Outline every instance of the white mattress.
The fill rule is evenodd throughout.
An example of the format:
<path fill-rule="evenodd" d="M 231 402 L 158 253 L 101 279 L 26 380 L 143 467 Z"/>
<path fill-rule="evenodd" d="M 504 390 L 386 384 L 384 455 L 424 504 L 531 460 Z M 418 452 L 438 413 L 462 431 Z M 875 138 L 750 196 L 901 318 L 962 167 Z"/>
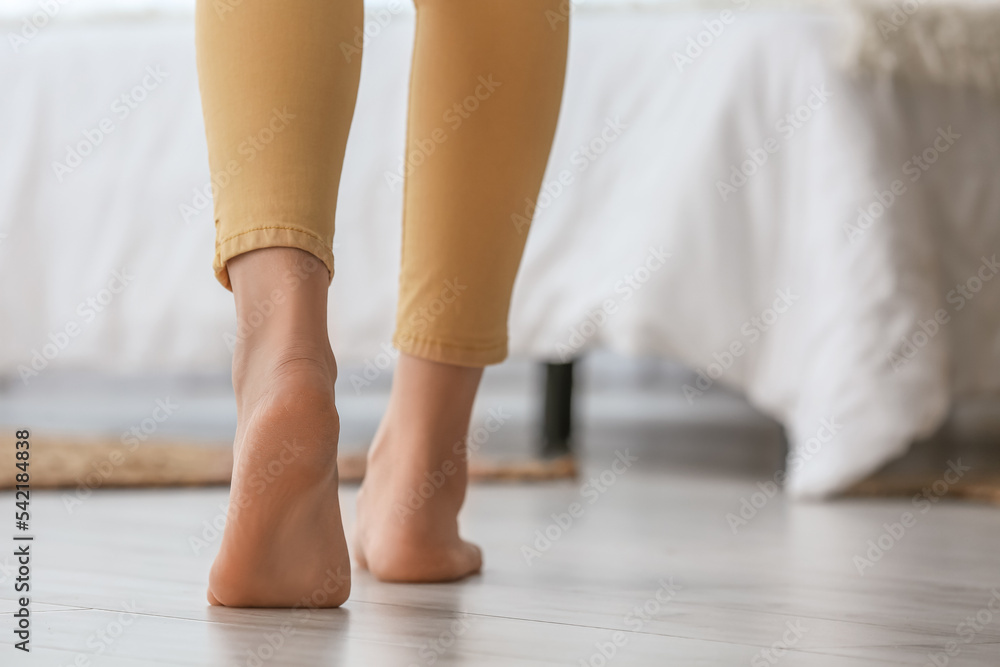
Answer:
<path fill-rule="evenodd" d="M 512 352 L 519 356 L 554 359 L 600 346 L 682 360 L 718 382 L 744 390 L 754 404 L 786 425 L 792 444 L 789 491 L 800 498 L 833 494 L 896 455 L 940 424 L 955 395 L 996 390 L 1000 384 L 1000 281 L 986 282 L 971 300 L 951 294 L 1000 249 L 1000 135 L 997 102 L 965 90 L 920 89 L 848 77 L 836 65 L 837 23 L 819 11 L 736 11 L 736 19 L 681 72 L 674 60 L 719 12 L 591 11 L 584 7 L 574 17 L 566 95 L 546 183 L 571 180 L 549 203 L 542 201 L 517 284 L 511 318 Z M 18 51 L 0 48 L 0 88 L 11 103 L 0 105 L 0 265 L 0 373 L 17 378 L 25 368 L 95 368 L 110 371 L 222 371 L 230 364 L 226 336 L 235 330 L 231 296 L 215 284 L 210 267 L 213 232 L 209 206 L 185 220 L 180 207 L 199 205 L 195 192 L 209 181 L 195 74 L 190 3 L 176 2 L 178 12 L 143 14 L 131 20 L 54 21 Z M 374 359 L 390 340 L 396 291 L 401 191 L 386 184 L 402 153 L 412 17 L 408 10 L 394 17 L 367 45 L 359 100 L 346 158 L 336 240 L 337 270 L 330 317 L 335 350 L 341 358 Z M 115 128 L 61 183 L 52 165 L 106 117 Z M 853 244 L 844 229 L 897 178 L 906 191 Z M 770 137 L 776 150 L 745 184 L 723 201 L 717 184 Z M 904 164 L 950 127 L 960 136 L 915 183 Z M 143 80 L 150 66 L 167 74 L 124 119 L 115 114 L 113 102 Z M 775 123 L 807 102 L 817 86 L 830 94 L 791 135 Z M 609 123 L 624 127 L 595 160 L 580 158 L 578 147 L 597 138 Z M 889 357 L 915 337 L 924 344 L 895 370 Z M 652 247 L 670 253 L 668 261 L 647 275 L 641 269 Z M 769 309 L 782 290 L 795 295 L 791 306 L 772 323 Z M 918 331 L 940 309 L 949 319 L 924 340 Z M 132 276 L 120 294 L 106 290 L 116 270 Z M 639 289 L 626 289 L 625 275 L 644 280 Z M 5 35 L 20 23 L 0 23 Z"/>

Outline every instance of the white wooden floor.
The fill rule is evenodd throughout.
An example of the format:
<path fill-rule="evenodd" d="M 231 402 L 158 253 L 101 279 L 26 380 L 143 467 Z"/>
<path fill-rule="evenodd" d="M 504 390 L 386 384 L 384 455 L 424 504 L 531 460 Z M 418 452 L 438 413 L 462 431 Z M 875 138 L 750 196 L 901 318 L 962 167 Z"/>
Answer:
<path fill-rule="evenodd" d="M 579 484 L 473 487 L 464 519 L 467 534 L 485 547 L 486 572 L 465 583 L 446 585 L 386 585 L 356 571 L 352 597 L 342 609 L 307 612 L 210 608 L 204 601 L 205 577 L 218 540 L 196 554 L 190 543 L 220 512 L 226 490 L 98 491 L 68 512 L 61 492 L 33 495 L 34 577 L 33 651 L 29 657 L 13 650 L 9 611 L 13 611 L 13 547 L 0 550 L 0 608 L 7 616 L 0 637 L 0 665 L 365 665 L 752 665 L 1000 665 L 1000 509 L 984 506 L 941 502 L 922 514 L 907 501 L 847 501 L 824 505 L 791 505 L 778 495 L 734 535 L 725 517 L 756 491 L 755 482 L 653 472 L 639 462 L 600 494 L 581 493 Z M 578 501 L 584 514 L 529 565 L 522 552 L 553 519 Z M 853 560 L 908 510 L 917 519 L 862 576 Z M 353 519 L 354 488 L 342 491 L 348 525 Z M 611 457 L 587 471 L 596 475 L 610 466 Z M 0 505 L 13 509 L 12 495 L 0 494 Z"/>

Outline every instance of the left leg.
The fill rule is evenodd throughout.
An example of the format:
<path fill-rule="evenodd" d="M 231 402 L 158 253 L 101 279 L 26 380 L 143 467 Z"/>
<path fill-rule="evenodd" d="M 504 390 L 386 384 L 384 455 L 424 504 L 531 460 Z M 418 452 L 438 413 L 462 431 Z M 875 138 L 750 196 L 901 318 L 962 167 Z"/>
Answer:
<path fill-rule="evenodd" d="M 337 495 L 337 452 L 339 420 L 334 401 L 336 366 L 327 331 L 327 295 L 333 271 L 332 241 L 338 184 L 360 76 L 360 61 L 347 62 L 336 44 L 350 40 L 363 23 L 362 0 L 262 0 L 244 3 L 220 16 L 211 0 L 198 0 L 196 18 L 197 59 L 211 170 L 218 187 L 215 198 L 216 248 L 214 266 L 218 280 L 232 289 L 241 326 L 232 361 L 238 423 L 234 447 L 234 468 L 225 531 L 209 576 L 208 600 L 214 605 L 267 607 L 336 607 L 347 599 L 350 589 L 350 564 Z"/>

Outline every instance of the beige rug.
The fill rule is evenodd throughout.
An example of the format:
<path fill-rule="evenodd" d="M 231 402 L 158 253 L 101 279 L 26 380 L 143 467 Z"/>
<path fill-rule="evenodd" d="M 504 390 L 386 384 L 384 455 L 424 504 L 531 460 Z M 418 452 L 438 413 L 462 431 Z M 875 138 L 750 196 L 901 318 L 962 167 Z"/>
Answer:
<path fill-rule="evenodd" d="M 31 488 L 103 488 L 226 485 L 230 482 L 233 461 L 230 443 L 194 443 L 187 441 L 148 441 L 133 449 L 115 440 L 66 436 L 36 436 L 31 437 L 29 468 Z M 577 468 L 573 456 L 549 460 L 538 459 L 506 461 L 497 461 L 473 458 L 470 462 L 470 476 L 473 480 L 526 481 L 576 478 Z M 341 482 L 360 482 L 364 475 L 365 454 L 349 452 L 340 456 L 338 460 Z M 0 450 L 0 461 L 11 463 L 0 465 L 0 488 L 12 488 L 16 482 L 14 463 L 15 443 L 5 438 Z"/>
<path fill-rule="evenodd" d="M 56 488 L 105 488 L 228 485 L 233 465 L 231 447 L 228 443 L 195 443 L 184 441 L 149 441 L 134 449 L 109 439 L 32 435 L 29 465 L 30 483 L 33 489 Z M 477 481 L 534 481 L 576 478 L 578 471 L 575 458 L 568 456 L 549 460 L 536 459 L 505 461 L 474 459 L 470 462 L 470 477 Z M 883 476 L 871 477 L 845 493 L 846 497 L 912 497 L 931 487 L 936 480 L 933 476 Z M 964 479 L 946 489 L 942 497 L 1000 504 L 1000 473 L 993 476 Z M 365 455 L 351 452 L 339 457 L 340 478 L 345 483 L 359 483 L 365 474 Z M 0 467 L 0 488 L 11 488 L 15 485 L 14 440 L 5 438 L 0 446 Z"/>

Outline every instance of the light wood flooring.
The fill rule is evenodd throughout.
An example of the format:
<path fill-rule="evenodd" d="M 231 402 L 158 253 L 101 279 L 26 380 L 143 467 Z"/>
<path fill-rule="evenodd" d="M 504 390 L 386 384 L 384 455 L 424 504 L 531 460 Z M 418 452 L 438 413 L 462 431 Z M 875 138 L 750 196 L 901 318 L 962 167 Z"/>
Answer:
<path fill-rule="evenodd" d="M 943 502 L 921 514 L 909 500 L 848 500 L 825 504 L 794 504 L 777 494 L 734 534 L 726 518 L 757 490 L 756 479 L 673 472 L 639 459 L 602 492 L 580 491 L 583 482 L 473 486 L 463 518 L 466 534 L 485 548 L 484 574 L 457 585 L 385 585 L 356 570 L 351 599 L 342 609 L 302 612 L 210 608 L 203 599 L 207 571 L 218 542 L 202 530 L 216 518 L 227 499 L 227 489 L 97 491 L 68 511 L 66 492 L 37 493 L 32 497 L 33 577 L 32 654 L 12 650 L 13 547 L 0 550 L 0 609 L 6 617 L 0 637 L 0 665 L 245 665 L 401 665 L 739 665 L 828 666 L 877 665 L 1000 665 L 1000 509 L 983 505 Z M 909 510 L 917 518 L 862 575 L 856 560 Z M 543 552 L 536 538 L 575 502 L 584 510 Z M 615 455 L 610 449 L 587 459 L 587 477 L 609 470 Z M 356 487 L 341 489 L 347 525 L 352 528 Z M 4 492 L 0 504 L 13 514 L 13 495 Z M 540 547 L 528 564 L 523 546 Z M 209 542 L 195 553 L 192 537 Z"/>

